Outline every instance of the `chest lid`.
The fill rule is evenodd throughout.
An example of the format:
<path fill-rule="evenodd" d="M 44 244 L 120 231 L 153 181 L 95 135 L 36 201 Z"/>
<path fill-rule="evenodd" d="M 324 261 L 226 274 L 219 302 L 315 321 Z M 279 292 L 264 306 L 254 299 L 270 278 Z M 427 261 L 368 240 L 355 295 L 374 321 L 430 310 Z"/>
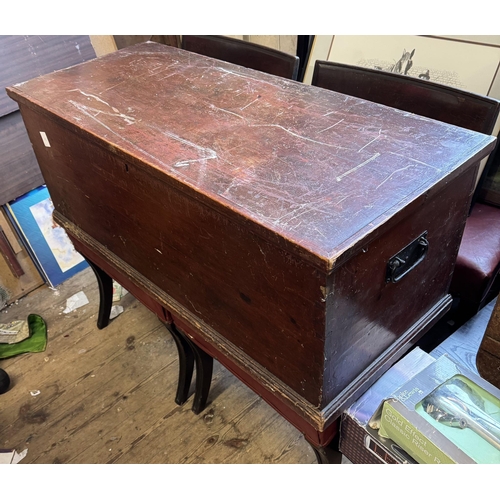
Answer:
<path fill-rule="evenodd" d="M 14 99 L 47 114 L 72 129 L 190 194 L 256 232 L 300 254 L 323 269 L 331 270 L 339 256 L 355 244 L 359 244 L 396 213 L 426 192 L 486 155 L 492 149 L 495 138 L 356 98 L 248 69 L 164 45 L 149 42 L 124 49 L 100 58 L 10 87 L 7 92 Z"/>

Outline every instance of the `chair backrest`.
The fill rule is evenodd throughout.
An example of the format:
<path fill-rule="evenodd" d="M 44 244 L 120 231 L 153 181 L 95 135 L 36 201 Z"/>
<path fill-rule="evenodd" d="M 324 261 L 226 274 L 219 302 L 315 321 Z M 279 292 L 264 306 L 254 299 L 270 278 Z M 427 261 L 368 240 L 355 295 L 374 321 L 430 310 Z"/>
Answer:
<path fill-rule="evenodd" d="M 181 48 L 193 52 L 210 57 L 271 74 L 277 76 L 297 80 L 299 64 L 299 58 L 293 55 L 257 44 L 224 36 L 216 35 L 182 35 Z"/>
<path fill-rule="evenodd" d="M 486 134 L 492 135 L 500 110 L 500 100 L 439 84 L 425 79 L 373 69 L 326 61 L 316 61 L 312 81 L 313 85 L 395 108 Z M 494 156 L 493 152 L 477 184 L 482 185 Z M 480 191 L 479 186 L 476 191 L 475 202 Z"/>

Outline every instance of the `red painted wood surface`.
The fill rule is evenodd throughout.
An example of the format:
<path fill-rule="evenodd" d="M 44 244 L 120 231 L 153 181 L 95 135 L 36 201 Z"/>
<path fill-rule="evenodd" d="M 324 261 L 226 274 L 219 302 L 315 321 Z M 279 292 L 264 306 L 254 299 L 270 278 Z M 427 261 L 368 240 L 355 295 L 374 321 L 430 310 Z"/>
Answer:
<path fill-rule="evenodd" d="M 28 99 L 101 142 L 109 150 L 118 150 L 149 166 L 158 173 L 177 180 L 232 214 L 239 214 L 265 229 L 268 237 L 289 240 L 314 262 L 330 270 L 348 243 L 361 239 L 412 200 L 452 172 L 468 157 L 482 152 L 492 138 L 365 101 L 243 68 L 163 45 L 146 43 L 17 86 L 10 93 L 21 101 Z"/>
<path fill-rule="evenodd" d="M 191 326 L 196 342 L 239 367 L 241 378 L 255 381 L 321 434 L 339 412 L 412 345 L 449 306 L 447 290 L 467 212 L 476 172 L 473 165 L 493 148 L 494 138 L 340 94 L 254 71 L 170 47 L 146 43 L 8 89 L 10 95 L 18 101 L 55 207 L 58 220 L 74 238 L 106 259 L 160 301 L 177 318 Z M 387 261 L 426 229 L 429 233 L 429 256 L 400 283 L 385 283 Z"/>

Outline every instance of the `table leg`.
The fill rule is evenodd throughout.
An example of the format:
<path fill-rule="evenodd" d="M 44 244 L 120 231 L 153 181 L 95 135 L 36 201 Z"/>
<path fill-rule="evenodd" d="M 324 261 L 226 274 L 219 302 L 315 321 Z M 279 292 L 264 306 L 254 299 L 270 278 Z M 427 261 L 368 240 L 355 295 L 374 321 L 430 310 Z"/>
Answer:
<path fill-rule="evenodd" d="M 194 354 L 191 345 L 183 334 L 179 332 L 173 323 L 164 323 L 171 334 L 177 346 L 179 362 L 179 375 L 176 398 L 175 399 L 176 404 L 183 405 L 187 400 L 194 367 Z"/>
<path fill-rule="evenodd" d="M 164 323 L 172 335 L 176 343 L 178 349 L 180 366 L 179 373 L 179 380 L 176 399 L 176 404 L 183 404 L 187 399 L 193 371 L 193 359 L 196 364 L 196 377 L 195 394 L 192 409 L 195 414 L 198 414 L 205 409 L 210 388 L 213 369 L 213 358 L 199 347 L 187 337 L 184 333 L 177 329 L 174 323 Z"/>
<path fill-rule="evenodd" d="M 211 384 L 213 369 L 213 358 L 208 354 L 197 346 L 191 343 L 193 351 L 195 355 L 196 367 L 196 382 L 195 397 L 193 403 L 192 411 L 197 415 L 205 409 Z"/>
<path fill-rule="evenodd" d="M 2 394 L 8 391 L 10 384 L 10 378 L 6 372 L 2 369 L 0 369 L 0 394 Z"/>
<path fill-rule="evenodd" d="M 108 326 L 112 306 L 113 294 L 113 279 L 104 271 L 94 263 L 87 258 L 87 261 L 94 272 L 98 283 L 100 298 L 98 317 L 97 324 L 98 329 L 102 329 Z"/>
<path fill-rule="evenodd" d="M 337 434 L 331 443 L 326 446 L 318 446 L 313 444 L 309 442 L 315 453 L 318 464 L 341 464 L 342 460 L 342 455 L 339 449 L 339 434 Z"/>
<path fill-rule="evenodd" d="M 187 401 L 195 362 L 196 364 L 196 380 L 195 395 L 192 408 L 194 413 L 198 414 L 205 409 L 210 388 L 213 369 L 213 358 L 202 350 L 185 335 L 177 329 L 173 323 L 164 323 L 172 335 L 177 347 L 179 359 L 179 378 L 175 400 L 177 404 L 182 405 Z M 97 325 L 100 330 L 108 325 L 112 305 L 113 289 L 113 280 L 109 275 L 87 257 L 87 261 L 94 272 L 98 283 L 100 295 L 100 301 Z"/>

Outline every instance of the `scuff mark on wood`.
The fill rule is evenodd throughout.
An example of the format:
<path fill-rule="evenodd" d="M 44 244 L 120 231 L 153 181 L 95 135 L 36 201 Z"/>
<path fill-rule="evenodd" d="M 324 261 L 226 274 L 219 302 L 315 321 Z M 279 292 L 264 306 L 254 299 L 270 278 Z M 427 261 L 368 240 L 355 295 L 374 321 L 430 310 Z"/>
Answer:
<path fill-rule="evenodd" d="M 336 178 L 337 182 L 339 182 L 345 177 L 363 167 L 380 156 L 380 153 L 375 153 L 373 156 L 360 164 L 344 173 Z"/>

